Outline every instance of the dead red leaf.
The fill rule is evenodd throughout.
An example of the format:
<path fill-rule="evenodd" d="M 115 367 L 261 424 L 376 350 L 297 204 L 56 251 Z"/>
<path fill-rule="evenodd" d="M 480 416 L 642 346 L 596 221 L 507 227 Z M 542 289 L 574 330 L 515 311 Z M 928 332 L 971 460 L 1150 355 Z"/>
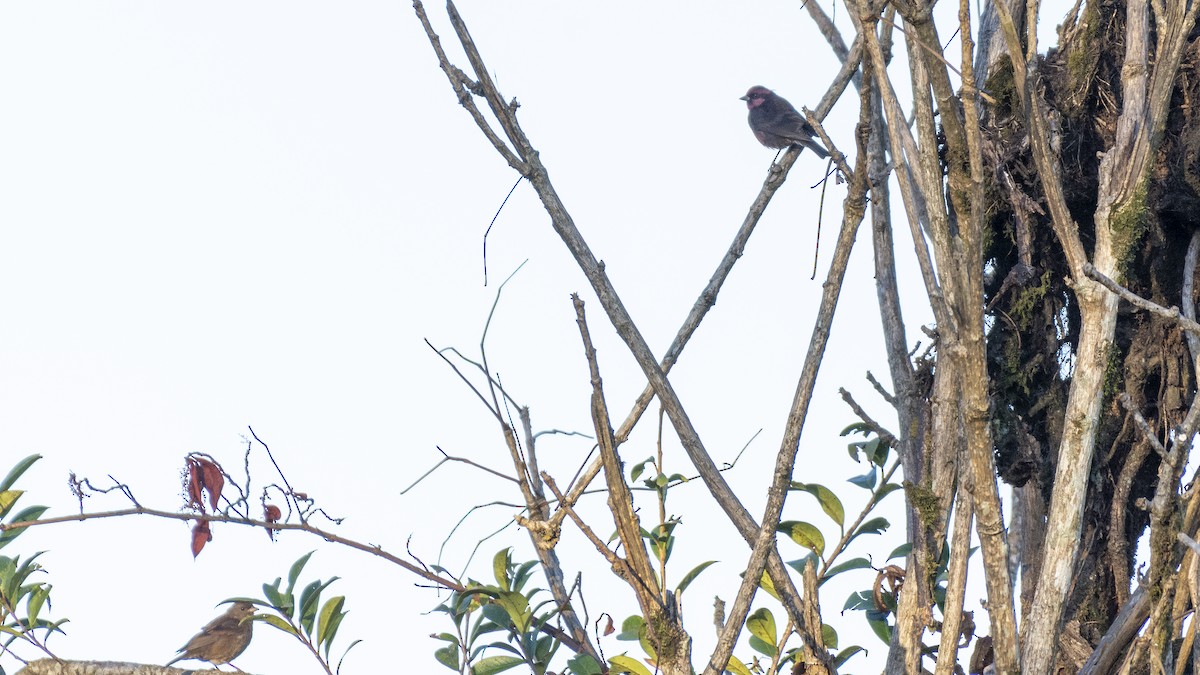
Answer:
<path fill-rule="evenodd" d="M 208 493 L 209 497 L 209 504 L 212 510 L 216 511 L 218 507 L 218 499 L 223 489 L 224 481 L 224 477 L 219 465 L 209 460 L 201 458 L 197 460 L 202 469 L 202 480 L 204 488 Z"/>
<path fill-rule="evenodd" d="M 281 511 L 278 506 L 267 504 L 264 509 L 265 513 L 265 520 L 269 523 L 277 523 L 281 518 Z M 274 541 L 274 536 L 275 528 L 268 527 L 267 530 L 269 536 L 272 541 Z"/>
<path fill-rule="evenodd" d="M 187 492 L 189 500 L 189 506 L 203 510 L 202 492 L 203 488 L 203 477 L 199 462 L 192 457 L 188 457 L 186 461 L 187 471 L 188 475 L 187 480 Z"/>
<path fill-rule="evenodd" d="M 208 521 L 199 521 L 192 529 L 191 549 L 195 559 L 203 549 L 206 543 L 212 540 L 212 536 Z"/>

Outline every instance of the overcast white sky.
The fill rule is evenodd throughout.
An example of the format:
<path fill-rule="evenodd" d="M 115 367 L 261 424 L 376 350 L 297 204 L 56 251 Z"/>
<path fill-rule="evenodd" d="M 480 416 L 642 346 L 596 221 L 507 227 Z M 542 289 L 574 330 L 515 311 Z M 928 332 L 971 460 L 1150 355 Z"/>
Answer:
<path fill-rule="evenodd" d="M 406 546 L 432 564 L 448 532 L 473 504 L 517 499 L 506 482 L 465 466 L 447 466 L 403 497 L 399 492 L 439 459 L 435 446 L 511 472 L 495 422 L 422 340 L 475 352 L 498 282 L 528 259 L 505 292 L 490 331 L 488 357 L 514 396 L 531 407 L 535 428 L 590 431 L 587 373 L 568 295 L 578 290 L 587 302 L 612 410 L 622 418 L 644 382 L 527 186 L 519 186 L 488 239 L 491 286 L 482 286 L 481 236 L 515 178 L 459 107 L 407 2 L 61 2 L 5 3 L 0 9 L 0 315 L 0 474 L 29 453 L 45 455 L 18 485 L 57 516 L 77 509 L 65 486 L 68 473 L 129 484 L 143 505 L 179 509 L 179 472 L 186 452 L 210 452 L 232 470 L 240 465 L 248 425 L 270 444 L 292 484 L 347 521 L 338 532 L 401 553 Z M 724 251 L 763 181 L 772 153 L 753 141 L 739 96 L 754 83 L 772 87 L 798 105 L 816 105 L 837 65 L 798 3 L 617 3 L 598 11 L 571 3 L 462 1 L 459 6 L 505 95 L 521 100 L 520 118 L 578 224 L 652 346 L 661 355 Z M 262 533 L 216 526 L 214 541 L 193 561 L 184 523 L 143 518 L 35 528 L 3 552 L 25 556 L 43 549 L 56 615 L 72 619 L 52 645 L 62 657 L 164 663 L 230 596 L 255 595 L 303 553 L 317 548 L 308 574 L 341 577 L 329 590 L 349 596 L 340 643 L 364 639 L 346 661 L 346 673 L 439 672 L 429 634 L 451 628 L 433 609 L 440 597 L 385 561 L 293 534 L 272 545 Z M 757 518 L 803 356 L 839 219 L 844 186 L 829 186 L 819 280 L 810 281 L 822 162 L 805 153 L 772 204 L 726 288 L 671 377 L 711 453 L 724 463 L 763 430 L 728 477 Z M 802 445 L 796 479 L 830 485 L 856 510 L 862 492 L 844 482 L 864 469 L 850 461 L 836 432 L 855 420 L 835 392 L 845 385 L 882 421 L 892 416 L 862 377 L 869 369 L 885 380 L 867 235 L 853 261 Z M 711 598 L 733 598 L 748 551 L 698 482 L 673 492 L 668 511 L 683 515 L 673 559 L 675 579 L 702 560 L 718 559 L 683 598 L 699 664 L 712 642 Z M 624 618 L 634 607 L 584 540 L 568 528 L 559 549 L 570 576 L 582 568 L 589 611 Z M 256 673 L 320 673 L 298 645 L 264 627 L 237 665 Z M 827 595 L 827 620 L 871 653 L 852 662 L 851 672 L 876 672 L 884 650 L 858 613 L 838 614 L 848 592 L 872 583 L 865 572 Z M 460 572 L 477 540 L 511 522 L 514 509 L 478 509 L 450 541 L 440 562 Z M 541 446 L 544 465 L 565 485 L 591 446 L 581 439 L 546 437 Z M 492 552 L 511 544 L 520 560 L 533 558 L 525 534 L 512 527 L 484 543 L 468 574 L 487 581 Z M 849 97 L 828 120 L 829 132 L 848 152 L 857 106 Z M 623 452 L 630 464 L 654 452 L 650 415 Z M 902 525 L 892 509 L 894 532 L 855 551 L 882 559 L 898 542 Z M 791 499 L 784 518 L 824 522 L 812 499 Z M 905 307 L 913 341 L 928 317 L 916 294 Z M 668 431 L 668 471 L 695 474 Z M 598 496 L 584 507 L 601 533 L 611 529 Z M 454 39 L 440 4 L 428 7 L 448 47 Z M 915 280 L 908 242 L 901 238 L 900 277 Z M 85 503 L 93 511 L 126 506 L 112 496 Z M 609 656 L 637 646 L 608 639 L 602 645 Z M 845 10 L 823 2 L 845 29 Z M 256 485 L 272 479 L 257 465 Z"/>

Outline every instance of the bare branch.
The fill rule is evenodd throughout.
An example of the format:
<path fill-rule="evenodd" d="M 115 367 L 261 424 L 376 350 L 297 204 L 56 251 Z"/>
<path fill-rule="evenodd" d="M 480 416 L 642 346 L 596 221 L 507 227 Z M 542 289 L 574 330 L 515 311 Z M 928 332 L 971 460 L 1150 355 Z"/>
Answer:
<path fill-rule="evenodd" d="M 437 450 L 443 454 L 443 458 L 406 488 L 399 493 L 402 495 L 406 494 L 427 477 L 433 473 L 440 467 L 447 462 L 460 462 L 469 465 L 506 480 L 517 483 L 516 479 L 466 458 L 449 455 L 437 445 Z"/>
<path fill-rule="evenodd" d="M 663 609 L 662 595 L 641 535 L 641 527 L 628 486 L 625 482 L 620 459 L 617 453 L 603 392 L 603 387 L 596 355 L 587 326 L 583 302 L 573 293 L 572 298 L 588 364 L 593 391 L 591 407 L 609 494 L 608 505 L 613 516 L 620 539 L 626 553 L 626 567 L 631 578 L 625 579 L 634 590 L 644 616 L 653 616 Z"/>
<path fill-rule="evenodd" d="M 1159 456 L 1165 461 L 1170 461 L 1168 457 L 1168 452 L 1154 433 L 1146 420 L 1132 400 L 1127 392 L 1122 392 L 1118 399 L 1122 406 L 1130 414 L 1142 435 Z"/>
<path fill-rule="evenodd" d="M 140 507 L 107 511 L 75 514 L 41 519 L 34 521 L 24 521 L 0 524 L 0 533 L 24 528 L 39 527 L 64 523 L 142 515 L 177 521 L 205 521 L 215 523 L 227 523 L 279 531 L 299 531 L 315 535 L 331 542 L 336 543 L 380 557 L 442 587 L 461 592 L 466 588 L 457 582 L 427 571 L 384 550 L 381 546 L 362 543 L 306 523 L 286 523 L 212 514 L 180 513 Z"/>
<path fill-rule="evenodd" d="M 872 418 L 854 399 L 851 393 L 843 388 L 839 388 L 839 392 L 844 401 L 849 405 L 856 415 L 879 437 L 881 441 L 890 445 L 895 445 L 897 440 L 895 436 Z"/>
<path fill-rule="evenodd" d="M 1083 266 L 1083 273 L 1090 278 L 1095 280 L 1134 306 L 1162 317 L 1176 323 L 1184 330 L 1191 334 L 1200 336 L 1200 323 L 1183 315 L 1178 307 L 1165 308 L 1130 291 L 1099 271 L 1089 263 Z"/>
<path fill-rule="evenodd" d="M 524 175 L 528 169 L 526 165 L 492 129 L 474 102 L 468 89 L 469 80 L 463 72 L 451 64 L 441 45 L 439 37 L 433 29 L 420 0 L 414 0 L 414 9 L 439 60 L 439 65 L 450 81 L 460 103 L 469 113 L 485 136 L 497 151 L 513 169 Z"/>

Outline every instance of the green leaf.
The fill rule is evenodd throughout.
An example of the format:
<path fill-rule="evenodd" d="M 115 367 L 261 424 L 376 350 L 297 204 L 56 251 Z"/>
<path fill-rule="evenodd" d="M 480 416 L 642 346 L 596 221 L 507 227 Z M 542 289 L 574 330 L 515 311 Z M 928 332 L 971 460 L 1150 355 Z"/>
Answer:
<path fill-rule="evenodd" d="M 273 614 L 257 614 L 252 616 L 252 620 L 266 623 L 278 629 L 287 634 L 297 636 L 298 634 L 297 630 L 283 618 Z"/>
<path fill-rule="evenodd" d="M 634 465 L 631 470 L 630 482 L 635 483 L 644 471 L 646 464 L 653 462 L 653 457 L 648 457 L 647 459 Z"/>
<path fill-rule="evenodd" d="M 838 649 L 838 635 L 835 629 L 828 624 L 822 624 L 822 639 L 826 647 L 830 649 Z"/>
<path fill-rule="evenodd" d="M 865 610 L 874 609 L 874 601 L 872 593 L 868 591 L 858 591 L 851 594 L 848 598 L 842 609 L 843 612 L 850 610 Z"/>
<path fill-rule="evenodd" d="M 826 571 L 824 577 L 821 581 L 823 583 L 827 580 L 845 571 L 870 568 L 871 564 L 868 559 L 861 557 L 856 557 L 833 566 Z"/>
<path fill-rule="evenodd" d="M 8 491 L 20 476 L 37 461 L 41 459 L 42 455 L 34 454 L 26 457 L 17 463 L 0 483 L 0 492 Z"/>
<path fill-rule="evenodd" d="M 322 583 L 319 579 L 306 585 L 300 596 L 300 609 L 298 618 L 300 625 L 306 634 L 311 637 L 317 614 L 317 608 L 319 604 L 321 591 L 331 582 Z"/>
<path fill-rule="evenodd" d="M 687 573 L 679 583 L 676 589 L 676 595 L 680 596 L 687 587 L 706 569 L 718 561 L 712 560 L 700 564 Z"/>
<path fill-rule="evenodd" d="M 860 525 L 859 529 L 850 535 L 847 543 L 852 541 L 865 534 L 877 534 L 881 533 L 890 527 L 890 523 L 884 518 L 875 518 Z"/>
<path fill-rule="evenodd" d="M 504 671 L 525 663 L 524 659 L 513 656 L 496 655 L 488 657 L 482 659 L 472 666 L 471 671 L 473 675 L 493 675 Z"/>
<path fill-rule="evenodd" d="M 746 665 L 731 655 L 726 670 L 737 675 L 752 675 L 752 673 Z"/>
<path fill-rule="evenodd" d="M 623 641 L 631 641 L 638 640 L 644 625 L 644 619 L 638 615 L 631 615 L 622 622 L 621 630 L 615 638 Z"/>
<path fill-rule="evenodd" d="M 873 490 L 877 479 L 877 471 L 875 466 L 872 466 L 870 470 L 865 474 L 848 479 L 850 483 L 867 490 Z"/>
<path fill-rule="evenodd" d="M 534 655 L 534 662 L 541 664 L 548 664 L 550 660 L 557 648 L 558 642 L 552 636 L 547 635 L 540 638 L 536 641 L 536 645 L 533 651 Z"/>
<path fill-rule="evenodd" d="M 890 526 L 890 522 L 886 519 L 881 517 L 877 517 L 862 523 L 854 533 L 851 538 L 851 540 L 865 534 L 879 534 L 887 530 Z"/>
<path fill-rule="evenodd" d="M 876 437 L 867 444 L 870 446 L 872 460 L 879 466 L 882 467 L 886 464 L 891 448 L 890 444 L 886 443 L 880 438 Z"/>
<path fill-rule="evenodd" d="M 353 648 L 357 645 L 363 641 L 360 639 L 356 639 L 350 644 L 342 654 L 338 661 L 335 671 L 335 673 L 340 674 L 340 670 L 343 663 L 346 657 Z"/>
<path fill-rule="evenodd" d="M 845 664 L 852 656 L 860 652 L 865 654 L 866 650 L 859 646 L 856 645 L 845 648 L 835 656 L 835 665 L 839 668 Z"/>
<path fill-rule="evenodd" d="M 751 635 L 748 641 L 749 645 L 755 650 L 771 658 L 774 658 L 777 652 L 776 645 L 765 641 L 757 636 Z"/>
<path fill-rule="evenodd" d="M 808 523 L 801 521 L 783 521 L 776 527 L 777 531 L 787 534 L 794 542 L 813 551 L 818 555 L 823 555 L 825 540 L 819 529 Z"/>
<path fill-rule="evenodd" d="M 901 484 L 895 483 L 886 483 L 877 490 L 874 498 L 877 503 L 885 497 L 902 488 Z"/>
<path fill-rule="evenodd" d="M 328 661 L 333 641 L 339 627 L 348 612 L 340 611 L 330 619 L 328 638 L 324 645 L 326 661 Z M 353 641 L 340 658 L 344 659 L 346 654 L 356 643 L 361 642 L 361 639 Z"/>
<path fill-rule="evenodd" d="M 0 518 L 3 518 L 24 493 L 24 490 L 14 490 L 11 489 L 0 492 Z"/>
<path fill-rule="evenodd" d="M 41 554 L 40 552 L 35 554 L 18 566 L 20 560 L 19 556 L 15 558 L 0 557 L 0 598 L 7 598 L 13 607 L 28 593 L 31 587 L 24 585 L 29 576 L 41 568 L 34 562 Z M 0 617 L 5 613 L 0 610 Z"/>
<path fill-rule="evenodd" d="M 892 630 L 885 620 L 873 620 L 869 619 L 868 623 L 871 628 L 877 637 L 886 644 L 890 644 Z"/>
<path fill-rule="evenodd" d="M 538 561 L 534 560 L 523 563 L 518 567 L 512 577 L 511 590 L 520 591 L 533 573 L 534 568 L 538 565 Z"/>
<path fill-rule="evenodd" d="M 438 662 L 457 672 L 460 671 L 458 659 L 459 649 L 456 645 L 448 645 L 438 649 L 434 653 L 435 657 Z"/>
<path fill-rule="evenodd" d="M 493 601 L 503 608 L 520 634 L 528 630 L 531 617 L 527 598 L 522 594 L 510 591 L 500 593 L 497 598 Z"/>
<path fill-rule="evenodd" d="M 490 603 L 481 606 L 480 610 L 483 616 L 494 624 L 503 628 L 507 628 L 510 623 L 510 617 L 506 610 L 498 604 Z M 490 632 L 490 630 L 485 630 L 481 632 Z"/>
<path fill-rule="evenodd" d="M 286 594 L 279 592 L 281 581 L 279 577 L 271 584 L 263 584 L 263 593 L 265 598 L 271 607 L 287 618 L 292 618 L 294 610 L 294 598 L 290 592 Z"/>
<path fill-rule="evenodd" d="M 29 522 L 36 521 L 49 508 L 44 506 L 32 506 L 23 510 L 12 518 L 10 522 Z M 0 534 L 0 549 L 29 529 L 24 527 L 10 530 L 7 530 Z"/>
<path fill-rule="evenodd" d="M 862 443 L 862 450 L 871 461 L 876 464 L 881 465 L 879 452 L 880 442 L 881 442 L 879 437 L 874 437 Z M 885 451 L 884 457 L 886 457 L 886 449 Z"/>
<path fill-rule="evenodd" d="M 859 421 L 850 424 L 839 433 L 839 436 L 847 436 L 855 433 L 859 433 L 866 435 L 873 433 L 870 427 L 863 422 Z"/>
<path fill-rule="evenodd" d="M 912 550 L 912 543 L 905 543 L 894 549 L 887 559 L 889 561 L 896 558 L 906 557 Z"/>
<path fill-rule="evenodd" d="M 656 659 L 657 657 L 656 645 L 652 644 L 649 638 L 649 628 L 647 625 L 643 624 L 639 631 L 639 636 L 638 643 L 644 653 L 652 659 Z"/>
<path fill-rule="evenodd" d="M 777 642 L 777 630 L 775 621 L 771 612 L 766 608 L 760 608 L 748 616 L 745 625 L 752 635 L 757 637 L 764 642 L 771 645 L 771 652 L 767 655 L 774 656 L 774 647 Z"/>
<path fill-rule="evenodd" d="M 759 583 L 760 588 L 779 601 L 780 597 L 774 586 L 773 582 L 770 578 L 769 574 L 765 571 L 764 571 Z"/>
<path fill-rule="evenodd" d="M 294 562 L 289 571 L 288 578 L 288 587 L 286 593 L 290 596 L 294 591 L 295 585 L 303 569 L 311 556 L 316 551 L 312 551 L 302 556 Z"/>
<path fill-rule="evenodd" d="M 336 596 L 326 601 L 318 615 L 317 646 L 325 645 L 326 657 L 328 659 L 329 647 L 336 634 L 337 629 L 344 615 L 342 611 L 345 600 L 345 596 Z"/>
<path fill-rule="evenodd" d="M 613 666 L 609 671 L 614 674 L 624 673 L 631 673 L 634 675 L 651 675 L 651 672 L 637 660 L 625 655 L 611 657 L 608 662 Z"/>
<path fill-rule="evenodd" d="M 568 660 L 567 664 L 572 675 L 601 675 L 603 670 L 599 663 L 589 654 L 582 653 Z"/>
<path fill-rule="evenodd" d="M 37 625 L 37 620 L 44 603 L 48 600 L 51 589 L 51 586 L 46 584 L 39 584 L 33 592 L 28 601 L 27 606 L 27 619 L 31 625 Z"/>
<path fill-rule="evenodd" d="M 246 597 L 239 596 L 228 598 L 219 603 L 218 606 L 241 602 L 246 602 L 257 606 L 258 607 L 267 607 L 268 603 L 257 599 Z"/>
<path fill-rule="evenodd" d="M 807 492 L 817 498 L 822 509 L 835 523 L 844 528 L 844 508 L 839 498 L 828 488 L 819 484 L 808 484 L 792 480 L 791 489 Z"/>
<path fill-rule="evenodd" d="M 511 548 L 506 548 L 497 552 L 493 558 L 493 572 L 498 584 L 502 590 L 507 591 L 511 590 L 509 584 L 508 570 L 511 559 Z"/>
<path fill-rule="evenodd" d="M 493 648 L 508 652 L 514 655 L 520 656 L 520 651 L 508 644 L 501 642 L 494 642 L 487 645 L 476 647 L 471 653 L 469 661 L 479 657 L 489 648 Z"/>

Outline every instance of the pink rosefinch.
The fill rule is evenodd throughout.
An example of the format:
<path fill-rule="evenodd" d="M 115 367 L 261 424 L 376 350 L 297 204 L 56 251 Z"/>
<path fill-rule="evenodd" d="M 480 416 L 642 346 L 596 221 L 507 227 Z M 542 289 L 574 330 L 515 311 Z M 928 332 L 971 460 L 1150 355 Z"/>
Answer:
<path fill-rule="evenodd" d="M 192 659 L 209 662 L 214 665 L 226 664 L 243 652 L 251 641 L 253 621 L 249 620 L 256 610 L 255 606 L 248 602 L 236 602 L 229 607 L 226 612 L 203 627 L 200 632 L 191 638 L 185 646 L 177 651 L 181 654 L 165 665 L 169 665 L 181 660 Z"/>
<path fill-rule="evenodd" d="M 760 143 L 769 148 L 781 149 L 797 144 L 809 149 L 819 157 L 823 158 L 828 157 L 828 152 L 814 139 L 815 131 L 805 118 L 788 101 L 767 88 L 760 86 L 753 86 L 741 100 L 747 101 L 749 126 Z"/>

